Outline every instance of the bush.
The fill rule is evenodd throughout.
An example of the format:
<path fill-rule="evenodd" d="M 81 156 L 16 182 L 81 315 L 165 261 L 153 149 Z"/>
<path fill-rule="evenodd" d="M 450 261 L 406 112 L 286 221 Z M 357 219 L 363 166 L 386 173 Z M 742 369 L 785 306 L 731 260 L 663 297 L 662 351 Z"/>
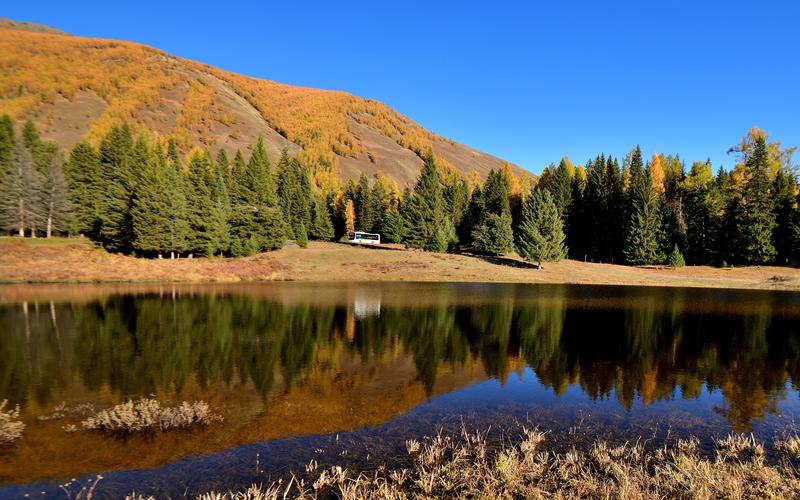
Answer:
<path fill-rule="evenodd" d="M 19 406 L 17 406 L 12 410 L 5 411 L 7 400 L 3 400 L 0 404 L 0 445 L 8 444 L 20 438 L 22 435 L 25 428 L 25 424 L 17 420 L 19 417 Z"/>
<path fill-rule="evenodd" d="M 685 266 L 685 261 L 683 256 L 679 250 L 677 245 L 675 245 L 673 250 L 669 257 L 669 266 L 677 268 Z"/>
<path fill-rule="evenodd" d="M 87 430 L 102 430 L 120 433 L 129 433 L 152 429 L 166 430 L 189 427 L 195 424 L 207 425 L 216 420 L 221 420 L 221 417 L 212 414 L 207 403 L 201 401 L 192 403 L 184 402 L 178 407 L 163 407 L 157 400 L 143 398 L 138 400 L 131 400 L 100 412 L 82 422 L 83 428 Z"/>

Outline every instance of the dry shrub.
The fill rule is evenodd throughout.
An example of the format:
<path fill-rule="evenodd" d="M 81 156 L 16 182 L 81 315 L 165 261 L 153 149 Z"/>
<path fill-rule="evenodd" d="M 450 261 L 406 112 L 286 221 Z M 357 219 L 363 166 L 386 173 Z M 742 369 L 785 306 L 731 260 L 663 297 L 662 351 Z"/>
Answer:
<path fill-rule="evenodd" d="M 6 408 L 8 401 L 4 399 L 0 404 L 0 446 L 11 443 L 21 437 L 25 428 L 25 424 L 19 421 L 19 406 L 17 405 L 14 409 L 8 410 L 4 409 Z"/>
<path fill-rule="evenodd" d="M 525 430 L 525 435 L 518 443 L 490 452 L 486 451 L 485 434 L 465 434 L 459 439 L 438 435 L 423 442 L 409 441 L 405 444 L 415 463 L 410 469 L 381 469 L 377 472 L 354 475 L 338 466 L 322 471 L 310 487 L 293 477 L 289 484 L 275 483 L 267 488 L 253 486 L 244 491 L 224 493 L 210 492 L 200 497 L 205 500 L 339 497 L 347 499 L 382 498 L 612 498 L 637 499 L 686 498 L 800 498 L 800 477 L 791 461 L 800 445 L 798 438 L 777 442 L 774 447 L 781 454 L 775 464 L 764 463 L 764 445 L 750 436 L 732 435 L 717 442 L 717 453 L 712 457 L 700 456 L 697 439 L 682 440 L 671 446 L 648 450 L 638 443 L 613 446 L 601 441 L 585 450 L 572 449 L 563 454 L 542 450 L 545 434 L 535 430 Z"/>
<path fill-rule="evenodd" d="M 184 402 L 176 407 L 164 407 L 155 399 L 142 398 L 137 400 L 131 400 L 106 410 L 101 411 L 83 421 L 82 425 L 85 430 L 103 430 L 118 433 L 129 433 L 153 429 L 168 430 L 189 427 L 196 424 L 207 425 L 214 421 L 221 420 L 221 417 L 212 413 L 208 404 L 202 401 L 190 403 Z"/>

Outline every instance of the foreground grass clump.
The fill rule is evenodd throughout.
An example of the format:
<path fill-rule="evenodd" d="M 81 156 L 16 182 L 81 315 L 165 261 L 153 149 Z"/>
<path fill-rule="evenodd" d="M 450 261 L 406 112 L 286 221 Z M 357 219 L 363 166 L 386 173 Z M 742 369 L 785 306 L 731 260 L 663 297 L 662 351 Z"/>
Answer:
<path fill-rule="evenodd" d="M 317 473 L 313 461 L 306 470 L 317 475 L 309 481 L 295 477 L 267 486 L 254 486 L 239 492 L 209 492 L 200 496 L 201 500 L 221 500 L 338 497 L 346 499 L 381 498 L 611 498 L 636 499 L 687 498 L 800 498 L 800 477 L 795 464 L 800 455 L 800 437 L 774 443 L 776 459 L 767 463 L 764 444 L 751 437 L 734 435 L 718 441 L 716 451 L 711 457 L 699 453 L 697 440 L 680 440 L 673 445 L 647 451 L 641 444 L 613 446 L 601 441 L 586 449 L 557 453 L 544 450 L 545 433 L 525 429 L 524 437 L 516 444 L 490 451 L 483 434 L 466 434 L 456 439 L 441 436 L 407 443 L 408 452 L 413 458 L 413 467 L 398 469 L 379 468 L 378 472 L 353 474 L 339 466 Z M 145 499 L 138 495 L 130 495 L 128 499 Z"/>
<path fill-rule="evenodd" d="M 6 410 L 5 408 L 8 403 L 8 400 L 3 400 L 0 404 L 0 446 L 11 443 L 21 437 L 25 428 L 25 424 L 19 421 L 19 405 L 13 409 Z"/>
<path fill-rule="evenodd" d="M 214 421 L 221 420 L 221 417 L 212 413 L 208 404 L 202 401 L 190 403 L 184 402 L 176 407 L 163 407 L 159 401 L 152 399 L 142 398 L 137 400 L 130 400 L 106 410 L 101 411 L 83 421 L 82 425 L 85 430 L 103 430 L 118 433 L 129 433 L 152 429 L 168 430 L 189 427 L 196 424 L 207 425 Z"/>

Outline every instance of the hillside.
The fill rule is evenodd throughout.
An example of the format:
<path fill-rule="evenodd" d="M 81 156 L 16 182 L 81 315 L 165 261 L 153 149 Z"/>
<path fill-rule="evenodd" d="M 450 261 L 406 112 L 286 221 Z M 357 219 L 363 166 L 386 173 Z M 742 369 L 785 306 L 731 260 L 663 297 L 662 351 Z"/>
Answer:
<path fill-rule="evenodd" d="M 94 142 L 114 124 L 124 120 L 136 127 L 175 137 L 185 150 L 196 143 L 215 151 L 223 147 L 230 152 L 248 147 L 260 135 L 264 136 L 273 160 L 284 147 L 317 168 L 336 170 L 345 179 L 383 171 L 403 184 L 415 178 L 422 163 L 418 155 L 431 147 L 441 161 L 465 175 L 474 171 L 484 178 L 490 169 L 503 167 L 503 160 L 436 135 L 379 102 L 342 92 L 298 87 L 231 73 L 136 43 L 71 36 L 26 23 L 15 23 L 7 20 L 0 23 L 0 113 L 8 113 L 15 119 L 33 119 L 46 138 L 53 139 L 68 149 L 82 139 Z"/>

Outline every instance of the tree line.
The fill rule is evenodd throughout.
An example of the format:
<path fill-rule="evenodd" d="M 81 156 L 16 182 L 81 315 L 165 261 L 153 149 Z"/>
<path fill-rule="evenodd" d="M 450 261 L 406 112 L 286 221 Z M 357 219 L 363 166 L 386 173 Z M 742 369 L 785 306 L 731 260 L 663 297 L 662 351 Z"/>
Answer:
<path fill-rule="evenodd" d="M 111 251 L 148 257 L 198 255 L 242 256 L 282 247 L 289 239 L 304 247 L 309 239 L 336 240 L 355 230 L 380 233 L 383 240 L 433 252 L 470 251 L 499 256 L 513 251 L 538 264 L 569 256 L 579 260 L 636 264 L 788 264 L 800 261 L 800 220 L 797 173 L 791 158 L 793 150 L 768 141 L 765 133 L 755 128 L 732 150 L 740 160 L 731 172 L 721 168 L 714 176 L 710 162 L 695 162 L 687 173 L 678 156 L 654 155 L 646 164 L 636 146 L 620 164 L 616 158 L 600 155 L 575 168 L 568 158 L 546 168 L 536 183 L 516 175 L 509 166 L 490 172 L 484 181 L 472 175 L 465 178 L 427 152 L 417 182 L 401 191 L 392 179 L 381 174 L 340 183 L 317 182 L 311 170 L 284 151 L 273 167 L 261 138 L 250 149 L 249 157 L 238 150 L 231 159 L 223 148 L 215 155 L 198 147 L 183 156 L 174 140 L 135 134 L 126 123 L 112 128 L 95 146 L 81 141 L 66 156 L 56 143 L 43 140 L 31 122 L 24 123 L 18 136 L 11 118 L 0 117 L 0 223 L 9 233 L 30 237 L 80 233 Z"/>

